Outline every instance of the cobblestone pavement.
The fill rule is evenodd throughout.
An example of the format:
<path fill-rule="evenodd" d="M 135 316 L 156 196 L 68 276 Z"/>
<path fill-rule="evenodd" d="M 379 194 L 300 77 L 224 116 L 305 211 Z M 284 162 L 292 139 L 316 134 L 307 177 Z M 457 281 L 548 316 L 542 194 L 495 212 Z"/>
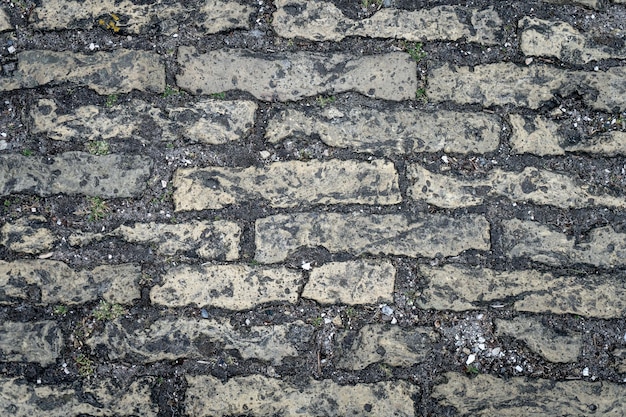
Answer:
<path fill-rule="evenodd" d="M 626 416 L 626 132 L 626 0 L 439 1 L 369 0 L 300 1 L 296 0 L 1 0 L 0 5 L 0 412 L 1 416 L 507 416 Z"/>

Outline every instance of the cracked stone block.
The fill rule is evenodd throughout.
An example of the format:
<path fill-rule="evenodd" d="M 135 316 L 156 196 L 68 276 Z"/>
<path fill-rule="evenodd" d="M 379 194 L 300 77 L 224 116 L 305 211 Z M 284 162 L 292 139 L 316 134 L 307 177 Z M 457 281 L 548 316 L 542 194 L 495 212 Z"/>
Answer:
<path fill-rule="evenodd" d="M 21 218 L 11 223 L 5 223 L 0 229 L 0 244 L 12 251 L 17 252 L 31 254 L 39 254 L 50 250 L 58 240 L 50 229 L 46 228 L 47 221 L 45 217 L 41 216 L 30 216 L 25 218 Z"/>
<path fill-rule="evenodd" d="M 26 323 L 5 321 L 0 326 L 0 360 L 11 362 L 34 362 L 38 363 L 42 366 L 46 366 L 54 364 L 60 355 L 64 345 L 62 332 L 56 322 L 52 321 L 42 321 Z"/>
<path fill-rule="evenodd" d="M 4 32 L 6 31 L 13 30 L 13 27 L 10 22 L 9 18 L 6 12 L 1 8 L 0 9 L 0 32 Z"/>

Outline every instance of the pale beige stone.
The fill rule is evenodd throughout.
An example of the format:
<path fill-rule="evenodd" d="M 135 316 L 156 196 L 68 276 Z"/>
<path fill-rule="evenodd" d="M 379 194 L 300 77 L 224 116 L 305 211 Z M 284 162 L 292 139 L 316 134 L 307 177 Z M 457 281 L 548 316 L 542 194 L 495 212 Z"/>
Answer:
<path fill-rule="evenodd" d="M 28 216 L 30 217 L 21 218 L 11 223 L 5 223 L 0 229 L 0 244 L 13 251 L 18 252 L 32 254 L 37 254 L 51 250 L 58 239 L 54 235 L 50 229 L 46 228 L 46 218 L 42 216 Z"/>
<path fill-rule="evenodd" d="M 329 379 L 304 381 L 300 384 L 296 385 L 284 380 L 270 378 L 258 375 L 232 377 L 226 383 L 212 376 L 185 376 L 189 386 L 186 397 L 186 410 L 190 415 L 201 416 L 221 416 L 244 415 L 257 417 L 275 415 L 339 416 L 358 415 L 391 416 L 404 417 L 415 416 L 412 396 L 417 394 L 419 388 L 404 381 L 387 381 L 375 383 L 360 383 L 356 385 L 340 385 Z"/>
<path fill-rule="evenodd" d="M 600 4 L 600 0 L 541 0 L 546 3 L 563 4 L 578 4 L 596 9 L 598 9 Z M 618 2 L 621 0 L 615 0 L 614 1 Z"/>
<path fill-rule="evenodd" d="M 25 323 L 4 321 L 6 322 L 0 323 L 0 360 L 11 362 L 34 362 L 38 363 L 42 366 L 47 366 L 55 363 L 63 348 L 63 336 L 59 327 L 54 321 L 42 321 Z"/>
<path fill-rule="evenodd" d="M 612 355 L 615 360 L 616 368 L 617 372 L 622 373 L 622 374 L 626 373 L 626 349 L 615 349 L 612 353 Z"/>
<path fill-rule="evenodd" d="M 4 10 L 0 8 L 0 32 L 4 32 L 6 31 L 13 30 L 13 27 L 10 22 L 9 18 L 7 14 Z"/>
<path fill-rule="evenodd" d="M 326 54 L 307 52 L 286 53 L 262 55 L 237 49 L 222 49 L 199 54 L 194 47 L 180 47 L 177 54 L 181 72 L 177 76 L 177 85 L 193 94 L 210 94 L 233 90 L 239 90 L 248 92 L 258 99 L 265 101 L 293 101 L 320 94 L 332 94 L 350 91 L 356 91 L 369 97 L 399 101 L 413 98 L 417 89 L 416 63 L 410 59 L 408 54 L 396 52 L 378 55 L 356 56 L 339 53 Z"/>

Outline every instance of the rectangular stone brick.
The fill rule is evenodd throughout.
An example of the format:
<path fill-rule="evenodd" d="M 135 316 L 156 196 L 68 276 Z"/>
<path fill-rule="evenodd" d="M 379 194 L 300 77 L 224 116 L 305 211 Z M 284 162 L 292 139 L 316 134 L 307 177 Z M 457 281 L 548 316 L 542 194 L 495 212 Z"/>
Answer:
<path fill-rule="evenodd" d="M 0 77 L 0 91 L 6 91 L 50 85 L 56 85 L 68 82 L 78 86 L 87 86 L 102 95 L 122 93 L 128 93 L 133 90 L 162 93 L 165 86 L 165 68 L 157 54 L 152 52 L 133 50 L 118 49 L 110 52 L 102 52 L 91 54 L 37 50 L 22 51 L 17 54 L 18 64 L 17 69 L 10 77 Z"/>
<path fill-rule="evenodd" d="M 541 0 L 545 3 L 562 4 L 571 4 L 576 5 L 576 4 L 585 6 L 597 9 L 599 8 L 599 1 L 601 0 Z M 621 0 L 614 0 L 615 2 L 619 2 Z"/>
<path fill-rule="evenodd" d="M 232 204 L 253 201 L 267 200 L 272 207 L 293 207 L 303 204 L 373 204 L 387 205 L 399 203 L 401 199 L 398 183 L 398 176 L 393 163 L 380 160 L 368 162 L 334 160 L 326 161 L 313 160 L 308 162 L 290 161 L 273 163 L 260 168 L 255 167 L 243 168 L 223 168 L 219 167 L 178 169 L 174 175 L 173 182 L 175 190 L 173 197 L 176 211 L 212 209 L 220 209 Z"/>
<path fill-rule="evenodd" d="M 64 346 L 63 337 L 61 330 L 54 321 L 44 321 L 25 323 L 4 321 L 6 322 L 0 323 L 0 361 L 17 362 L 35 362 L 43 366 L 54 364 Z"/>
<path fill-rule="evenodd" d="M 456 218 L 438 215 L 426 216 L 419 221 L 411 222 L 403 215 L 368 215 L 332 213 L 313 213 L 280 214 L 257 220 L 255 239 L 256 247 L 255 260 L 264 263 L 282 262 L 300 248 L 321 246 L 333 253 L 347 252 L 352 255 L 369 254 L 376 255 L 383 254 L 432 257 L 439 256 L 453 256 L 470 249 L 485 250 L 490 248 L 489 224 L 483 216 L 471 215 L 460 216 Z"/>
<path fill-rule="evenodd" d="M 29 216 L 27 217 L 18 219 L 12 223 L 6 222 L 0 229 L 0 245 L 4 246 L 11 251 L 32 254 L 38 254 L 52 249 L 58 239 L 51 230 L 46 227 L 47 221 L 45 217 L 41 216 Z"/>
<path fill-rule="evenodd" d="M 144 191 L 153 166 L 153 161 L 147 156 L 114 154 L 98 156 L 83 152 L 72 151 L 48 157 L 25 156 L 17 154 L 6 154 L 0 155 L 0 195 L 6 195 L 14 193 L 31 193 L 41 196 L 48 196 L 61 193 L 73 195 L 80 194 L 105 198 L 122 198 L 138 196 Z"/>
<path fill-rule="evenodd" d="M 153 287 L 150 293 L 151 303 L 173 307 L 192 305 L 217 307 L 238 310 L 250 309 L 264 303 L 275 302 L 295 303 L 298 298 L 298 292 L 302 282 L 302 275 L 298 272 L 291 271 L 285 268 L 270 268 L 239 265 L 208 265 L 206 266 L 181 266 L 170 270 L 164 276 L 162 285 Z"/>
<path fill-rule="evenodd" d="M 0 8 L 0 32 L 3 32 L 8 31 L 13 29 L 13 27 L 11 24 L 8 16 L 4 9 Z"/>
<path fill-rule="evenodd" d="M 415 415 L 412 396 L 417 394 L 419 388 L 404 381 L 387 381 L 375 383 L 360 383 L 356 385 L 340 385 L 330 380 L 309 380 L 297 385 L 292 384 L 285 380 L 269 378 L 259 375 L 233 377 L 225 382 L 211 376 L 186 376 L 188 387 L 186 398 L 186 410 L 192 416 L 222 416 L 243 415 L 260 417 L 273 415 L 341 416 L 361 415 L 406 417 Z"/>
<path fill-rule="evenodd" d="M 129 264 L 100 266 L 90 270 L 83 270 L 75 271 L 62 262 L 50 260 L 20 260 L 11 262 L 0 261 L 0 304 L 10 304 L 12 299 L 25 300 L 39 304 L 80 304 L 101 299 L 114 303 L 131 304 L 133 300 L 140 297 L 140 291 L 138 283 L 141 276 L 140 267 Z M 30 291 L 29 287 L 34 287 L 36 291 Z"/>
<path fill-rule="evenodd" d="M 485 177 L 474 179 L 457 179 L 454 175 L 433 173 L 417 164 L 408 166 L 407 175 L 412 184 L 408 190 L 408 195 L 414 199 L 426 201 L 427 203 L 446 208 L 466 207 L 483 204 L 488 197 L 505 197 L 515 202 L 531 202 L 536 204 L 551 205 L 562 208 L 607 207 L 626 208 L 626 199 L 603 194 L 594 194 L 586 191 L 583 183 L 569 175 L 560 174 L 527 166 L 521 173 L 503 171 L 499 169 L 493 169 Z"/>
<path fill-rule="evenodd" d="M 320 94 L 335 94 L 348 91 L 356 91 L 369 97 L 398 101 L 414 98 L 417 87 L 416 63 L 406 53 L 391 53 L 367 56 L 355 56 L 339 53 L 325 54 L 306 52 L 271 54 L 263 55 L 236 49 L 228 50 L 221 49 L 199 55 L 194 47 L 179 47 L 178 60 L 182 73 L 177 76 L 177 85 L 194 94 L 210 94 L 233 90 L 239 90 L 248 92 L 258 99 L 265 101 L 293 101 Z"/>
<path fill-rule="evenodd" d="M 502 127 L 500 120 L 495 116 L 487 113 L 469 113 L 439 110 L 435 113 L 415 110 L 379 110 L 357 107 L 344 112 L 333 107 L 314 113 L 289 109 L 281 112 L 269 120 L 265 138 L 272 144 L 287 138 L 300 135 L 317 136 L 328 146 L 351 149 L 356 152 L 380 154 L 401 154 L 423 152 L 477 153 L 495 152 L 499 145 L 499 133 Z"/>

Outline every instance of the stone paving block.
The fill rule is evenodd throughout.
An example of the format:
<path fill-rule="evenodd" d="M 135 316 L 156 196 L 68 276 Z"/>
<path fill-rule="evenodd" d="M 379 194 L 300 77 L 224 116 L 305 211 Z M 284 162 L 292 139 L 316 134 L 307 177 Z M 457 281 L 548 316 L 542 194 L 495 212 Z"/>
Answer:
<path fill-rule="evenodd" d="M 186 376 L 188 387 L 186 398 L 186 410 L 192 416 L 221 416 L 244 415 L 252 417 L 285 415 L 334 416 L 361 415 L 406 417 L 415 415 L 412 397 L 417 394 L 419 388 L 404 381 L 387 381 L 375 383 L 360 383 L 356 385 L 340 385 L 330 380 L 317 380 L 303 381 L 305 385 L 298 387 L 284 380 L 269 378 L 259 375 L 233 377 L 224 383 L 212 376 Z"/>
<path fill-rule="evenodd" d="M 80 141 L 110 139 L 138 139 L 144 141 L 172 141 L 182 138 L 189 141 L 211 144 L 222 144 L 241 139 L 253 126 L 257 105 L 251 101 L 202 100 L 183 107 L 172 107 L 164 111 L 142 100 L 134 100 L 107 108 L 93 105 L 82 106 L 68 113 L 59 113 L 55 100 L 41 98 L 31 110 L 30 114 L 33 121 L 32 133 L 42 133 L 55 140 L 76 140 Z M 159 134 L 154 136 L 154 126 L 158 126 Z"/>
<path fill-rule="evenodd" d="M 73 270 L 63 262 L 50 260 L 20 260 L 11 262 L 0 261 L 0 304 L 7 304 L 11 298 L 27 300 L 46 305 L 58 303 L 63 304 L 79 304 L 100 299 L 114 303 L 131 304 L 134 299 L 140 298 L 140 291 L 138 282 L 141 277 L 141 272 L 138 266 L 127 264 L 99 266 L 91 270 Z M 32 286 L 36 291 L 29 290 Z"/>
<path fill-rule="evenodd" d="M 295 303 L 298 298 L 298 290 L 302 283 L 302 275 L 298 272 L 291 271 L 285 268 L 271 268 L 240 265 L 208 265 L 204 266 L 181 266 L 170 270 L 163 276 L 163 285 L 153 287 L 150 293 L 151 303 L 173 307 L 177 307 L 189 305 L 218 307 L 234 310 L 241 310 L 253 308 L 261 304 L 271 302 L 278 302 Z"/>
<path fill-rule="evenodd" d="M 577 4 L 589 7 L 596 9 L 598 9 L 600 5 L 600 0 L 541 0 L 546 3 L 561 4 Z"/>
<path fill-rule="evenodd" d="M 601 227 L 591 230 L 585 242 L 576 243 L 573 238 L 567 236 L 563 233 L 553 231 L 549 227 L 530 221 L 512 220 L 503 221 L 504 234 L 503 241 L 505 252 L 509 258 L 527 257 L 534 261 L 556 266 L 561 265 L 565 266 L 580 263 L 584 263 L 604 267 L 614 267 L 626 265 L 626 234 L 617 232 L 610 226 Z"/>
<path fill-rule="evenodd" d="M 305 286 L 302 294 L 303 298 L 311 299 L 323 304 L 346 304 L 355 305 L 364 304 L 387 303 L 393 302 L 393 293 L 396 273 L 396 269 L 389 261 L 363 260 L 344 262 L 332 262 L 312 269 L 309 279 Z"/>
<path fill-rule="evenodd" d="M 365 326 L 357 332 L 353 331 L 341 331 L 336 336 L 336 345 L 338 346 L 340 358 L 337 364 L 339 368 L 351 370 L 361 370 L 374 363 L 382 363 L 392 366 L 409 367 L 415 364 L 425 362 L 433 353 L 433 347 L 439 338 L 430 328 L 420 327 L 402 328 L 394 326 L 374 324 Z"/>
<path fill-rule="evenodd" d="M 626 312 L 626 281 L 618 275 L 586 275 L 582 277 L 571 276 L 557 277 L 549 273 L 543 273 L 533 270 L 509 271 L 497 271 L 486 268 L 473 268 L 451 265 L 440 267 L 431 267 L 420 264 L 420 274 L 426 282 L 425 286 L 414 302 L 417 307 L 424 309 L 463 311 L 485 308 L 492 305 L 509 305 L 513 310 L 536 313 L 569 314 L 606 319 L 623 317 Z"/>
<path fill-rule="evenodd" d="M 0 77 L 0 91 L 6 91 L 50 85 L 56 85 L 68 82 L 78 86 L 87 86 L 102 95 L 128 93 L 134 90 L 161 93 L 165 87 L 165 68 L 156 53 L 144 51 L 119 49 L 109 52 L 101 52 L 90 54 L 41 50 L 34 50 L 24 51 L 17 54 L 18 61 L 17 70 L 9 77 Z"/>
<path fill-rule="evenodd" d="M 484 178 L 470 179 L 464 179 L 448 174 L 436 174 L 417 164 L 411 164 L 407 170 L 407 177 L 412 183 L 407 192 L 413 199 L 425 201 L 430 204 L 446 208 L 466 207 L 483 204 L 488 197 L 505 197 L 515 202 L 530 202 L 543 205 L 551 205 L 562 208 L 607 207 L 626 208 L 626 200 L 622 197 L 614 197 L 604 194 L 593 194 L 585 190 L 584 184 L 571 176 L 527 166 L 521 173 L 504 171 L 500 169 L 493 169 Z"/>
<path fill-rule="evenodd" d="M 11 223 L 5 223 L 0 229 L 0 244 L 12 251 L 31 254 L 38 254 L 50 250 L 58 240 L 54 235 L 50 229 L 46 228 L 47 221 L 45 217 L 41 216 L 29 216 L 27 217 L 18 219 Z"/>
<path fill-rule="evenodd" d="M 61 330 L 54 321 L 44 321 L 25 323 L 4 321 L 0 326 L 0 361 L 17 362 L 35 362 L 43 366 L 54 364 L 64 346 L 63 337 Z"/>
<path fill-rule="evenodd" d="M 453 256 L 470 249 L 485 250 L 490 248 L 489 225 L 484 216 L 470 215 L 460 216 L 456 218 L 438 215 L 426 216 L 418 221 L 410 222 L 404 215 L 369 215 L 312 212 L 306 213 L 280 214 L 257 220 L 255 228 L 256 260 L 262 263 L 282 262 L 300 248 L 321 246 L 333 253 L 347 252 L 352 255 L 369 254 L 375 255 L 382 254 L 431 257 L 440 256 Z"/>
<path fill-rule="evenodd" d="M 292 0 L 276 0 L 277 11 L 273 15 L 272 24 L 278 35 L 287 38 L 302 38 L 315 41 L 338 41 L 350 36 L 361 36 L 375 38 L 383 38 L 404 39 L 410 41 L 420 41 L 443 40 L 454 41 L 464 37 L 469 41 L 485 44 L 495 44 L 499 41 L 498 32 L 502 30 L 502 22 L 497 13 L 490 8 L 484 10 L 468 9 L 464 7 L 442 6 L 413 11 L 409 11 L 391 8 L 382 8 L 371 17 L 361 20 L 354 20 L 344 16 L 340 9 L 330 2 L 299 2 Z"/>
<path fill-rule="evenodd" d="M 147 326 L 138 327 L 133 325 L 133 329 L 127 329 L 119 319 L 107 323 L 103 332 L 94 335 L 86 341 L 91 348 L 105 349 L 109 360 L 135 360 L 145 363 L 183 358 L 188 359 L 205 359 L 210 356 L 212 351 L 237 350 L 242 359 L 256 359 L 278 365 L 286 358 L 298 356 L 297 346 L 308 343 L 313 334 L 313 326 L 298 321 L 288 324 L 264 326 L 254 326 L 237 329 L 231 325 L 227 319 L 214 319 L 162 318 Z"/>
<path fill-rule="evenodd" d="M 34 416 L 61 417 L 84 415 L 108 417 L 116 416 L 123 417 L 137 416 L 156 417 L 158 413 L 158 406 L 151 401 L 151 388 L 154 384 L 153 378 L 147 377 L 141 377 L 127 386 L 120 386 L 119 380 L 114 381 L 109 379 L 96 378 L 82 381 L 78 386 L 61 384 L 51 385 L 43 385 L 33 384 L 18 378 L 0 378 L 0 402 L 3 412 L 16 417 L 30 417 Z"/>
<path fill-rule="evenodd" d="M 613 156 L 626 154 L 626 132 L 614 131 L 576 138 L 571 135 L 567 135 L 559 131 L 560 126 L 556 122 L 541 116 L 530 117 L 516 114 L 510 114 L 509 118 L 512 128 L 510 143 L 514 152 L 519 154 L 530 153 L 541 156 L 550 155 L 563 155 L 567 152 L 580 152 Z"/>
<path fill-rule="evenodd" d="M 11 24 L 8 16 L 4 9 L 0 8 L 0 32 L 4 32 L 6 31 L 13 30 L 13 26 Z"/>
<path fill-rule="evenodd" d="M 324 54 L 307 52 L 260 54 L 237 49 L 212 51 L 204 54 L 199 54 L 194 47 L 180 47 L 178 51 L 178 62 L 182 71 L 177 77 L 177 85 L 194 94 L 210 94 L 233 90 L 240 90 L 248 92 L 258 99 L 265 101 L 294 101 L 320 94 L 334 94 L 350 91 L 354 91 L 374 98 L 399 101 L 414 98 L 417 87 L 416 63 L 405 53 L 398 52 L 366 56 L 356 56 L 338 53 Z"/>
<path fill-rule="evenodd" d="M 450 372 L 445 374 L 447 382 L 434 387 L 432 396 L 442 405 L 455 407 L 459 415 L 483 417 L 499 416 L 506 417 L 529 416 L 585 416 L 594 415 L 612 417 L 623 416 L 626 412 L 626 406 L 623 399 L 626 394 L 626 385 L 606 382 L 570 381 L 556 381 L 545 379 L 532 379 L 521 377 L 503 379 L 484 374 L 471 378 L 465 375 Z"/>
<path fill-rule="evenodd" d="M 16 154 L 6 154 L 0 155 L 0 195 L 6 195 L 14 193 L 25 193 L 46 196 L 62 193 L 74 195 L 79 194 L 104 198 L 122 198 L 139 196 L 145 189 L 154 163 L 148 156 L 114 154 L 98 156 L 83 152 L 72 151 L 48 157 L 27 156 Z"/>
<path fill-rule="evenodd" d="M 439 110 L 433 113 L 415 110 L 379 110 L 357 107 L 345 112 L 332 107 L 317 113 L 305 112 L 290 109 L 281 112 L 269 120 L 265 138 L 271 143 L 275 143 L 294 135 L 316 135 L 326 144 L 333 147 L 346 148 L 359 152 L 382 154 L 425 152 L 478 153 L 494 152 L 499 147 L 499 133 L 503 125 L 496 116 L 485 113 L 470 113 Z"/>
<path fill-rule="evenodd" d="M 522 31 L 520 44 L 522 51 L 525 55 L 554 57 L 564 62 L 578 64 L 605 59 L 626 59 L 626 46 L 614 47 L 606 45 L 594 45 L 593 38 L 590 34 L 584 34 L 565 22 L 552 21 L 528 17 L 524 17 L 519 22 L 519 27 Z"/>
<path fill-rule="evenodd" d="M 576 362 L 582 348 L 582 335 L 577 332 L 571 332 L 566 334 L 558 333 L 552 329 L 542 324 L 539 320 L 533 318 L 519 317 L 511 319 L 495 319 L 495 330 L 494 334 L 499 337 L 502 336 L 508 336 L 524 341 L 529 348 L 551 362 L 562 363 Z"/>
<path fill-rule="evenodd" d="M 232 204 L 253 201 L 267 200 L 272 207 L 293 207 L 303 204 L 375 204 L 386 205 L 399 203 L 401 199 L 398 183 L 398 176 L 393 163 L 380 160 L 368 162 L 334 160 L 326 161 L 313 160 L 306 162 L 295 161 L 277 162 L 262 167 L 236 168 L 226 168 L 218 167 L 179 169 L 174 174 L 173 183 L 175 188 L 173 198 L 176 211 L 212 209 L 220 209 Z"/>

